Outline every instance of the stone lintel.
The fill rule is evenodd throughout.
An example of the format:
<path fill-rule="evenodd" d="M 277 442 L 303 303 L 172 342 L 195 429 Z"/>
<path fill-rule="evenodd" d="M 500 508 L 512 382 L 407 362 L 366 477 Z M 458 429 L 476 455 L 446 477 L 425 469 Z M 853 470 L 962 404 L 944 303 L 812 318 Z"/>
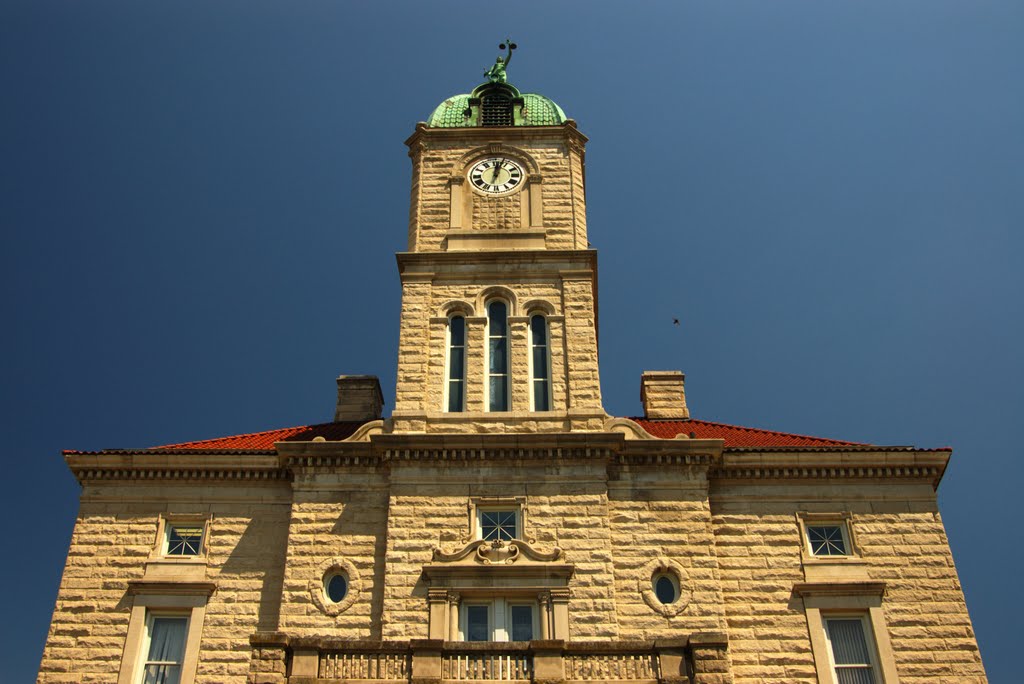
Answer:
<path fill-rule="evenodd" d="M 886 589 L 886 581 L 839 581 L 837 582 L 802 582 L 794 584 L 792 593 L 805 598 L 811 597 L 858 596 L 856 595 L 878 597 L 884 596 Z"/>
<path fill-rule="evenodd" d="M 146 595 L 173 596 L 192 596 L 209 597 L 217 588 L 217 582 L 182 582 L 138 580 L 129 580 L 128 585 L 128 594 L 133 596 Z"/>
<path fill-rule="evenodd" d="M 512 272 L 521 273 L 524 265 L 545 267 L 553 274 L 569 272 L 588 278 L 593 277 L 597 267 L 597 252 L 591 249 L 575 250 L 535 249 L 537 250 L 400 252 L 395 255 L 403 281 L 413 277 L 442 271 L 449 272 L 461 266 L 469 267 L 471 271 L 468 275 L 476 280 L 485 281 L 488 273 Z M 523 233 L 524 229 L 501 231 L 510 234 Z M 481 231 L 467 231 L 477 235 Z"/>

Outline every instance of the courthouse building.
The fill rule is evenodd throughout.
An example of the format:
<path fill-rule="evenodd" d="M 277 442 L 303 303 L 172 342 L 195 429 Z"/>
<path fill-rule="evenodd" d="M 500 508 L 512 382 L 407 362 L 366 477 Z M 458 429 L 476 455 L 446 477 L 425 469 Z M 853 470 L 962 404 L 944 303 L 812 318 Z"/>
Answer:
<path fill-rule="evenodd" d="M 748 682 L 853 683 L 984 682 L 984 671 L 935 495 L 951 450 L 880 446 L 702 421 L 687 405 L 682 372 L 649 370 L 639 378 L 642 416 L 610 417 L 602 407 L 598 361 L 597 253 L 588 248 L 584 164 L 587 138 L 550 98 L 517 90 L 504 77 L 511 49 L 474 91 L 445 99 L 407 140 L 412 171 L 408 250 L 397 255 L 402 291 L 397 387 L 393 411 L 384 418 L 380 385 L 374 376 L 341 376 L 334 421 L 153 448 L 64 453 L 81 489 L 80 506 L 39 675 L 40 683 L 162 684 L 511 681 L 736 684 Z"/>

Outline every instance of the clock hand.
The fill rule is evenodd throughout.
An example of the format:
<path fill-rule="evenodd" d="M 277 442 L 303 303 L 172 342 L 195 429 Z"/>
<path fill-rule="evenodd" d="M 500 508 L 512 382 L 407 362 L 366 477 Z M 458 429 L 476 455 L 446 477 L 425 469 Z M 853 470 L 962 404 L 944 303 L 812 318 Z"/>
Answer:
<path fill-rule="evenodd" d="M 492 181 L 496 182 L 500 170 L 503 162 L 503 160 L 499 160 L 494 168 L 494 172 L 492 177 Z"/>

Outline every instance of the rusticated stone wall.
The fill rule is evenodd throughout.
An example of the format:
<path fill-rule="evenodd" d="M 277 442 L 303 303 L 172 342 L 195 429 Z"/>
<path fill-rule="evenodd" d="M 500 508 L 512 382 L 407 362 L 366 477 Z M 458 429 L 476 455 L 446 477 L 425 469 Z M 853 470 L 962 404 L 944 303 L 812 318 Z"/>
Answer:
<path fill-rule="evenodd" d="M 838 514 L 846 510 L 852 514 L 850 523 L 870 580 L 886 583 L 882 604 L 900 682 L 985 682 L 984 670 L 949 548 L 937 511 L 934 492 L 929 484 L 794 482 L 790 484 L 712 483 L 711 499 L 714 539 L 721 576 L 733 670 L 737 682 L 759 682 L 767 679 L 797 682 L 817 682 L 803 601 L 794 592 L 794 586 L 806 580 L 801 560 L 802 541 L 796 511 Z"/>
<path fill-rule="evenodd" d="M 587 249 L 585 205 L 583 186 L 582 147 L 567 143 L 566 135 L 559 131 L 518 130 L 490 131 L 487 135 L 468 139 L 427 132 L 413 147 L 413 185 L 409 250 L 423 252 L 442 251 L 451 223 L 451 193 L 450 182 L 453 172 L 461 177 L 466 169 L 458 164 L 473 150 L 481 151 L 467 160 L 467 164 L 478 156 L 529 156 L 539 168 L 542 181 L 543 225 L 548 249 Z M 526 189 L 504 197 L 488 198 L 479 196 L 463 184 L 463 191 L 470 202 L 471 222 L 462 228 L 507 230 L 519 227 L 520 203 L 525 201 Z M 489 141 L 499 138 L 506 142 L 501 152 L 493 153 L 487 151 Z"/>
<path fill-rule="evenodd" d="M 388 520 L 388 489 L 387 476 L 383 469 L 349 468 L 342 475 L 328 471 L 300 475 L 295 482 L 294 502 L 291 511 L 281 607 L 280 629 L 294 636 L 319 636 L 349 639 L 379 639 L 381 635 L 380 618 L 384 590 L 385 550 Z M 314 603 L 314 593 L 322 592 L 324 574 L 336 559 L 343 561 L 349 578 L 349 592 L 354 599 L 350 607 L 336 615 L 328 615 Z"/>
<path fill-rule="evenodd" d="M 256 631 L 277 629 L 291 495 L 287 482 L 256 485 L 217 482 L 190 484 L 126 482 L 115 484 L 85 485 L 38 678 L 39 683 L 117 682 L 124 652 L 132 601 L 128 593 L 129 581 L 143 579 L 146 564 L 156 543 L 160 514 L 211 514 L 206 579 L 218 585 L 207 604 L 196 683 L 244 682 L 250 669 L 249 636 Z"/>

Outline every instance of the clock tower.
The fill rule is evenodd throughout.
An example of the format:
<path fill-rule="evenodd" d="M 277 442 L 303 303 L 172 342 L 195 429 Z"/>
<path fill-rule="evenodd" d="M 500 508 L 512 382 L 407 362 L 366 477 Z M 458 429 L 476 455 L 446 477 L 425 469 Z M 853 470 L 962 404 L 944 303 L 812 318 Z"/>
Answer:
<path fill-rule="evenodd" d="M 505 71 L 515 45 L 508 42 L 506 56 L 485 73 L 487 81 L 470 92 L 445 99 L 407 141 L 413 166 L 408 251 L 397 255 L 403 290 L 396 401 L 392 432 L 559 432 L 602 429 L 606 417 L 601 402 L 597 355 L 596 253 L 587 246 L 584 159 L 586 138 L 553 100 L 538 94 L 523 93 L 507 81 Z"/>

